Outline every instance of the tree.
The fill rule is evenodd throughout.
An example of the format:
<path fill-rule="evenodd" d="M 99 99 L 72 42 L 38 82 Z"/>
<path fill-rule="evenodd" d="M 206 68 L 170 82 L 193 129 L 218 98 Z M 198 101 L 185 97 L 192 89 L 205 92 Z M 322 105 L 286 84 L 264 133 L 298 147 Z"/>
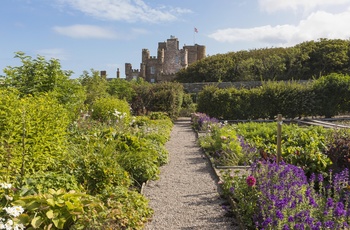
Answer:
<path fill-rule="evenodd" d="M 108 96 L 107 90 L 108 88 L 108 84 L 106 79 L 100 76 L 98 71 L 95 71 L 94 69 L 90 69 L 91 73 L 87 72 L 89 71 L 84 71 L 79 80 L 84 87 L 86 91 L 87 95 L 85 102 L 85 104 L 91 105 L 97 98 L 104 97 Z"/>
<path fill-rule="evenodd" d="M 15 57 L 21 60 L 22 65 L 14 67 L 9 66 L 4 69 L 5 76 L 3 76 L 3 84 L 0 84 L 0 87 L 11 88 L 17 89 L 21 97 L 28 95 L 36 95 L 44 93 L 49 93 L 56 97 L 60 103 L 64 105 L 70 112 L 70 117 L 73 118 L 83 105 L 83 102 L 85 98 L 85 93 L 81 84 L 77 81 L 69 78 L 73 72 L 71 71 L 66 71 L 61 69 L 61 65 L 58 59 L 54 59 L 46 60 L 45 57 L 39 55 L 34 59 L 23 52 L 16 52 Z"/>

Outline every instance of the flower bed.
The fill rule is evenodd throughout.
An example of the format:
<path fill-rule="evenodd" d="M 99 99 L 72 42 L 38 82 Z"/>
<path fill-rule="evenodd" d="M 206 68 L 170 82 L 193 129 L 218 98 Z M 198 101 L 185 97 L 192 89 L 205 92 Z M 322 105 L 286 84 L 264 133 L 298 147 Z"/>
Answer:
<path fill-rule="evenodd" d="M 246 228 L 251 229 L 282 229 L 286 230 L 291 229 L 348 229 L 350 222 L 350 206 L 349 173 L 347 169 L 337 174 L 330 173 L 328 177 L 324 178 L 322 174 L 317 175 L 313 174 L 308 180 L 304 172 L 300 167 L 284 163 L 278 164 L 274 162 L 264 161 L 252 165 L 250 175 L 237 175 L 230 173 L 223 173 L 224 182 L 223 187 L 226 195 L 233 199 L 237 204 L 234 210 L 240 217 Z"/>

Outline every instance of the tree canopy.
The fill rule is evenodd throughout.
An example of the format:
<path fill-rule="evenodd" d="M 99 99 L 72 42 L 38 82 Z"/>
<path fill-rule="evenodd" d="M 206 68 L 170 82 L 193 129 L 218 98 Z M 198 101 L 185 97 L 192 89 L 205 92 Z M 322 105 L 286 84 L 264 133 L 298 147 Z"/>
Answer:
<path fill-rule="evenodd" d="M 273 80 L 304 80 L 316 78 L 333 73 L 350 74 L 349 66 L 350 54 L 349 50 L 350 40 L 330 39 L 322 38 L 316 41 L 309 41 L 298 44 L 292 47 L 280 48 L 268 48 L 245 50 L 223 54 L 219 54 L 207 57 L 190 65 L 188 68 L 180 70 L 177 74 L 175 81 L 180 82 L 221 82 Z"/>

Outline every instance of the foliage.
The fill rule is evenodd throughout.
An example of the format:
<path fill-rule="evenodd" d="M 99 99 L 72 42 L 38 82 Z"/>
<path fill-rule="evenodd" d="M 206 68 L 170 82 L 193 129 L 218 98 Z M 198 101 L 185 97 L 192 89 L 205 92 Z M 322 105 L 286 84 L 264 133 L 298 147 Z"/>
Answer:
<path fill-rule="evenodd" d="M 340 132 L 336 132 L 331 142 L 327 144 L 327 149 L 325 153 L 330 159 L 332 162 L 332 167 L 333 171 L 337 172 L 341 171 L 345 169 L 350 169 L 350 139 L 349 135 Z"/>
<path fill-rule="evenodd" d="M 70 129 L 70 132 L 72 144 L 70 150 L 70 154 L 65 161 L 69 171 L 71 173 L 75 176 L 78 182 L 85 188 L 88 193 L 93 195 L 100 194 L 104 194 L 112 191 L 114 186 L 123 186 L 127 187 L 131 185 L 131 180 L 128 172 L 126 172 L 122 166 L 116 161 L 116 144 L 114 140 L 117 131 L 114 129 L 91 122 L 88 120 L 83 120 Z"/>
<path fill-rule="evenodd" d="M 3 96 L 0 100 L 0 157 L 2 176 L 11 181 L 17 178 L 21 184 L 23 179 L 26 175 L 30 175 L 38 171 L 56 170 L 62 167 L 61 163 L 67 148 L 66 130 L 69 121 L 67 117 L 67 112 L 55 99 L 47 95 L 29 96 L 19 99 L 15 94 L 5 90 L 0 90 L 0 92 Z"/>
<path fill-rule="evenodd" d="M 210 132 L 212 128 L 213 127 L 214 127 L 219 124 L 219 120 L 213 117 L 214 118 L 212 118 L 207 115 L 203 113 L 195 113 L 191 115 L 191 120 L 193 128 L 197 131 L 202 131 L 206 132 L 206 131 Z"/>
<path fill-rule="evenodd" d="M 91 69 L 90 74 L 88 71 L 84 71 L 82 75 L 80 76 L 79 80 L 82 85 L 87 93 L 87 98 L 86 96 L 85 104 L 89 105 L 93 104 L 93 102 L 99 98 L 108 96 L 107 90 L 108 88 L 108 84 L 106 79 L 100 76 L 99 72 L 94 70 L 95 69 Z"/>
<path fill-rule="evenodd" d="M 251 167 L 252 175 L 257 183 L 253 186 L 242 185 L 246 176 L 239 178 L 226 174 L 225 178 L 224 187 L 226 193 L 238 202 L 236 211 L 238 211 L 237 215 L 243 215 L 242 218 L 249 229 L 326 229 L 330 228 L 341 229 L 348 229 L 350 222 L 350 217 L 348 211 L 350 194 L 348 190 L 349 182 L 349 175 L 347 170 L 335 175 L 330 174 L 327 185 L 322 174 L 317 175 L 313 174 L 309 181 L 301 168 L 296 166 L 283 163 L 279 164 L 267 161 L 268 162 L 259 162 Z M 254 203 L 250 206 L 251 202 L 251 198 Z M 318 187 L 314 187 L 317 181 Z"/>
<path fill-rule="evenodd" d="M 301 127 L 294 124 L 282 125 L 282 157 L 285 162 L 302 167 L 309 176 L 312 173 L 319 173 L 324 172 L 331 166 L 331 161 L 324 153 L 326 149 L 326 145 L 330 139 L 332 131 L 321 127 Z M 235 125 L 237 134 L 243 137 L 248 144 L 255 148 L 261 153 L 263 157 L 268 155 L 273 156 L 278 156 L 276 151 L 277 147 L 276 141 L 277 129 L 276 123 L 258 123 L 250 122 L 248 123 L 240 123 Z"/>
<path fill-rule="evenodd" d="M 49 189 L 47 193 L 25 196 L 13 202 L 16 205 L 22 206 L 25 210 L 25 212 L 19 216 L 20 221 L 29 229 L 84 229 L 93 226 L 103 220 L 101 218 L 104 213 L 104 207 L 102 202 L 92 196 L 73 191 L 66 192 L 65 190 L 61 189 L 57 190 Z"/>
<path fill-rule="evenodd" d="M 16 229 L 21 230 L 25 228 L 19 217 L 24 211 L 23 207 L 18 205 L 13 204 L 12 202 L 15 198 L 16 194 L 14 193 L 14 189 L 11 183 L 1 182 L 0 185 L 0 229 Z"/>
<path fill-rule="evenodd" d="M 5 76 L 4 77 L 4 84 L 0 84 L 0 87 L 11 88 L 17 89 L 21 97 L 28 95 L 34 95 L 40 93 L 50 93 L 57 98 L 59 102 L 67 108 L 70 113 L 70 117 L 72 120 L 76 116 L 78 111 L 82 108 L 85 95 L 85 93 L 81 85 L 75 80 L 68 79 L 72 73 L 71 71 L 67 71 L 61 70 L 61 65 L 58 59 L 51 59 L 48 61 L 42 56 L 38 55 L 37 59 L 32 59 L 32 57 L 26 55 L 22 52 L 16 52 L 15 58 L 19 58 L 22 63 L 22 66 L 14 67 L 8 67 L 4 69 Z"/>
<path fill-rule="evenodd" d="M 328 39 L 322 38 L 316 41 L 309 41 L 303 42 L 292 47 L 283 48 L 279 47 L 245 50 L 234 52 L 230 52 L 223 54 L 219 54 L 207 57 L 188 66 L 188 68 L 180 70 L 176 75 L 176 82 L 225 82 L 248 81 L 291 80 L 311 79 L 316 78 L 333 73 L 350 74 L 350 70 L 348 66 L 349 60 L 349 40 L 333 39 Z"/>
<path fill-rule="evenodd" d="M 145 114 L 148 112 L 164 112 L 168 114 L 168 116 L 174 120 L 178 117 L 182 105 L 183 99 L 183 86 L 178 83 L 162 82 L 164 83 L 152 84 L 139 84 L 134 86 L 137 93 L 137 96 L 134 97 L 131 105 L 133 111 L 136 115 L 140 115 Z"/>
<path fill-rule="evenodd" d="M 350 80 L 349 76 L 342 75 L 338 74 L 330 74 L 330 75 L 322 77 L 313 82 L 312 87 L 317 99 L 315 108 L 316 110 L 316 114 L 325 116 L 326 117 L 331 117 L 349 111 L 349 106 L 350 96 L 349 92 L 350 88 Z"/>
<path fill-rule="evenodd" d="M 56 188 L 61 188 L 67 191 L 73 190 L 78 192 L 83 190 L 82 186 L 78 183 L 76 178 L 72 175 L 65 172 L 59 172 L 49 171 L 43 172 L 41 171 L 31 175 L 28 175 L 24 178 L 23 185 L 21 188 L 22 191 L 27 190 L 26 194 L 30 194 L 47 193 L 49 189 Z"/>
<path fill-rule="evenodd" d="M 109 211 L 107 216 L 111 223 L 106 223 L 106 227 L 113 227 L 113 229 L 132 229 L 139 230 L 143 229 L 144 225 L 152 215 L 153 211 L 148 205 L 148 200 L 138 192 L 129 190 L 124 187 L 118 187 L 115 188 L 114 192 L 104 199 L 106 199 L 106 206 Z"/>
<path fill-rule="evenodd" d="M 247 179 L 248 175 L 244 174 L 242 175 L 239 170 L 237 170 L 232 172 L 228 170 L 222 172 L 222 180 L 223 178 L 222 187 L 225 195 L 234 201 L 237 205 L 232 207 L 234 213 L 239 215 L 240 221 L 244 223 L 244 227 L 248 229 L 254 229 L 254 224 L 252 218 L 256 213 L 258 205 L 258 201 L 260 193 L 255 186 L 248 186 Z"/>
<path fill-rule="evenodd" d="M 121 79 L 115 78 L 117 79 L 112 79 L 112 80 L 108 82 L 108 87 L 107 91 L 111 96 L 115 96 L 120 99 L 128 101 L 130 103 L 132 102 L 132 98 L 136 96 L 137 94 L 133 86 L 138 83 L 134 81 L 127 81 L 123 79 Z"/>
<path fill-rule="evenodd" d="M 91 107 L 92 111 L 91 115 L 92 119 L 98 120 L 102 122 L 106 122 L 112 124 L 117 124 L 117 123 L 126 125 L 127 124 L 131 121 L 131 116 L 130 107 L 128 103 L 126 101 L 111 97 L 102 97 L 95 100 Z"/>
<path fill-rule="evenodd" d="M 322 116 L 331 117 L 340 114 L 345 113 L 349 111 L 350 92 L 349 76 L 335 74 L 331 74 L 320 78 L 309 84 L 301 84 L 293 81 L 287 82 L 272 82 L 274 81 L 263 82 L 262 87 L 251 89 L 243 89 L 229 88 L 221 89 L 213 85 L 207 86 L 198 94 L 197 107 L 197 112 L 205 113 L 212 117 L 229 120 L 266 119 L 272 119 L 278 114 L 283 114 L 284 117 L 293 119 L 297 117 L 310 116 Z"/>
<path fill-rule="evenodd" d="M 158 158 L 159 156 L 156 148 L 153 147 L 154 143 L 151 141 L 144 138 L 138 138 L 137 136 L 133 136 L 125 134 L 121 134 L 116 137 L 117 143 L 116 149 L 118 153 L 116 155 L 116 160 L 125 170 L 129 172 L 131 176 L 138 185 L 140 185 L 148 180 L 154 179 L 158 178 L 160 164 Z"/>

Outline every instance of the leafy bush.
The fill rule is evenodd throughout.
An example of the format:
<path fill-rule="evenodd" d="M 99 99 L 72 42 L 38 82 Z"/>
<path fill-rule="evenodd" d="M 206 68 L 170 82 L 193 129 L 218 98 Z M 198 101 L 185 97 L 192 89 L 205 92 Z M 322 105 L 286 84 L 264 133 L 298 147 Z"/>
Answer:
<path fill-rule="evenodd" d="M 25 212 L 18 217 L 21 223 L 25 225 L 29 229 L 83 229 L 94 226 L 103 220 L 102 216 L 104 213 L 104 207 L 102 202 L 92 196 L 72 191 L 67 192 L 62 189 L 57 190 L 49 189 L 47 193 L 42 194 L 38 194 L 21 197 L 17 200 L 13 202 L 14 205 L 18 205 L 24 208 Z"/>
<path fill-rule="evenodd" d="M 115 124 L 118 123 L 124 124 L 128 124 L 131 120 L 130 106 L 129 105 L 126 101 L 115 98 L 109 97 L 105 97 L 107 98 L 99 98 L 95 100 L 91 108 L 92 108 L 92 112 L 91 116 L 93 119 L 101 121 Z"/>
<path fill-rule="evenodd" d="M 198 95 L 198 104 L 197 111 L 219 119 L 233 120 L 262 119 L 273 119 L 278 114 L 283 114 L 284 117 L 293 119 L 297 117 L 310 116 L 324 116 L 329 117 L 348 112 L 350 99 L 349 95 L 350 85 L 349 76 L 336 74 L 332 74 L 318 79 L 311 83 L 307 84 L 301 84 L 293 81 L 287 82 L 276 82 L 272 81 L 264 82 L 261 87 L 252 89 L 243 89 L 229 88 L 221 89 L 213 85 L 205 87 Z"/>
<path fill-rule="evenodd" d="M 347 135 L 341 135 L 340 133 L 336 133 L 332 142 L 327 145 L 327 149 L 325 153 L 330 159 L 332 162 L 332 169 L 336 172 L 342 171 L 342 170 L 346 169 L 350 169 L 350 137 Z"/>
<path fill-rule="evenodd" d="M 152 215 L 153 211 L 148 205 L 148 200 L 138 192 L 129 190 L 124 187 L 115 187 L 113 194 L 112 192 L 106 199 L 106 206 L 109 211 L 107 216 L 110 221 L 106 222 L 104 227 L 113 227 L 113 229 L 132 229 L 139 230 L 143 229 L 144 225 Z"/>
<path fill-rule="evenodd" d="M 67 142 L 66 131 L 69 121 L 66 110 L 58 103 L 56 99 L 46 95 L 29 96 L 19 99 L 15 93 L 5 90 L 0 90 L 0 94 L 8 94 L 0 99 L 0 156 L 0 160 L 2 176 L 12 181 L 16 178 L 21 182 L 26 175 L 31 175 L 38 171 L 55 170 L 62 168 L 61 162 L 67 150 Z"/>
<path fill-rule="evenodd" d="M 177 83 L 164 82 L 157 84 L 144 84 L 134 85 L 137 95 L 133 99 L 131 105 L 133 110 L 136 115 L 140 115 L 145 114 L 148 112 L 165 112 L 168 116 L 174 120 L 178 117 L 183 101 L 183 87 L 181 84 Z"/>
<path fill-rule="evenodd" d="M 317 99 L 316 114 L 321 115 L 327 117 L 331 117 L 349 111 L 349 107 L 350 95 L 349 97 L 350 83 L 349 76 L 342 75 L 338 74 L 330 74 L 330 75 L 322 77 L 313 82 L 312 87 Z"/>
<path fill-rule="evenodd" d="M 156 148 L 151 147 L 154 143 L 144 138 L 137 138 L 139 137 L 123 134 L 122 134 L 117 137 L 117 142 L 116 149 L 118 153 L 116 155 L 116 160 L 125 170 L 129 172 L 131 176 L 138 185 L 140 185 L 148 180 L 158 178 L 160 162 L 159 164 L 159 156 Z"/>
<path fill-rule="evenodd" d="M 37 172 L 32 175 L 28 175 L 24 178 L 23 185 L 21 190 L 28 190 L 25 194 L 30 194 L 47 193 L 49 189 L 56 188 L 61 188 L 67 191 L 73 190 L 77 192 L 83 191 L 83 187 L 79 184 L 74 176 L 64 172 L 46 171 L 48 172 Z"/>

